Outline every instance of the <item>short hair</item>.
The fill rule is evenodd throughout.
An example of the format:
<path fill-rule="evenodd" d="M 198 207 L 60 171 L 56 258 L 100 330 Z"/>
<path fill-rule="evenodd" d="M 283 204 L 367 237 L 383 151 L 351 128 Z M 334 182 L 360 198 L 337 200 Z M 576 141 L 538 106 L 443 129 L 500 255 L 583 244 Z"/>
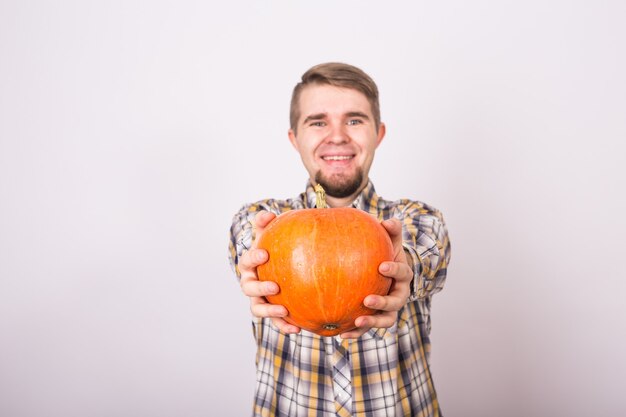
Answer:
<path fill-rule="evenodd" d="M 300 114 L 299 101 L 301 93 L 307 86 L 314 85 L 328 85 L 345 88 L 353 89 L 363 93 L 369 102 L 374 119 L 376 130 L 378 130 L 380 123 L 380 116 L 379 93 L 376 85 L 372 78 L 359 68 L 348 64 L 342 63 L 331 62 L 317 65 L 311 68 L 302 75 L 301 81 L 294 88 L 291 101 L 290 110 L 290 127 L 295 133 L 297 130 L 297 125 Z"/>

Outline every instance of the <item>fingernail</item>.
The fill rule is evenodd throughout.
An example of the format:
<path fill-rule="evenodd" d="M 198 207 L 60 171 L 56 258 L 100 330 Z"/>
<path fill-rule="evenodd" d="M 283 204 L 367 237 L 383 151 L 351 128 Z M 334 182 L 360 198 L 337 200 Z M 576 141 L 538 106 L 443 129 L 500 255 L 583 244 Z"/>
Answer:
<path fill-rule="evenodd" d="M 375 299 L 367 298 L 364 301 L 364 305 L 367 307 L 371 308 L 375 308 L 376 306 L 376 301 Z"/>
<path fill-rule="evenodd" d="M 364 318 L 359 319 L 361 320 L 355 320 L 355 326 L 356 324 L 358 328 L 368 327 L 372 327 L 368 324 L 368 320 Z"/>
<path fill-rule="evenodd" d="M 264 261 L 266 258 L 266 252 L 262 251 L 257 251 L 256 254 L 256 259 L 259 261 Z"/>
<path fill-rule="evenodd" d="M 269 293 L 274 294 L 278 292 L 278 285 L 272 282 L 266 282 L 265 287 L 266 291 L 271 292 Z"/>
<path fill-rule="evenodd" d="M 391 266 L 387 263 L 383 263 L 382 265 L 381 263 L 380 270 L 383 272 L 389 272 L 391 268 Z"/>

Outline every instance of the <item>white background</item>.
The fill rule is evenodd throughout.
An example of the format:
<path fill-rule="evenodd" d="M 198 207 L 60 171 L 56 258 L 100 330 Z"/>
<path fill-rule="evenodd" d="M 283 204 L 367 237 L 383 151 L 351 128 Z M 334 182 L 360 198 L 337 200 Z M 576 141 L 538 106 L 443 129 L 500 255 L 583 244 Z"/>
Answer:
<path fill-rule="evenodd" d="M 447 286 L 433 301 L 433 371 L 443 410 L 448 417 L 499 416 L 613 416 L 626 414 L 626 359 L 624 246 L 626 103 L 626 3 L 622 1 L 509 0 L 445 1 L 286 1 L 5 1 L 0 2 L 0 415 L 8 417 L 244 416 L 250 413 L 254 382 L 254 346 L 247 303 L 227 262 L 227 242 L 231 216 L 243 203 L 269 197 L 288 198 L 302 192 L 307 176 L 286 137 L 290 91 L 306 68 L 323 61 L 343 61 L 362 67 L 378 82 L 387 133 L 370 174 L 380 195 L 391 200 L 403 197 L 426 201 L 444 211 L 454 248 Z"/>

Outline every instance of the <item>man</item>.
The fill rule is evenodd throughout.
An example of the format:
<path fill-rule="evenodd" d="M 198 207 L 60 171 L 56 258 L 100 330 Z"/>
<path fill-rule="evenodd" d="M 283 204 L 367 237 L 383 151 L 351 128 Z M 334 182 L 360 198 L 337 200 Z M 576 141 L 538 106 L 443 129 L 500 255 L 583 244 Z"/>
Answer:
<path fill-rule="evenodd" d="M 230 244 L 230 258 L 244 294 L 250 298 L 254 332 L 257 343 L 257 382 L 254 405 L 254 416 L 289 416 L 440 416 L 440 409 L 429 368 L 431 296 L 443 288 L 450 255 L 450 246 L 444 221 L 440 212 L 424 203 L 409 200 L 387 201 L 377 195 L 368 175 L 376 149 L 385 135 L 385 125 L 381 123 L 377 87 L 371 78 L 357 67 L 338 63 L 328 63 L 316 66 L 307 71 L 294 89 L 291 102 L 289 140 L 298 152 L 309 175 L 306 191 L 296 198 L 283 201 L 270 199 L 246 205 L 234 216 Z M 289 313 L 284 306 L 269 304 L 265 297 L 280 291 L 276 282 L 259 282 L 255 268 L 268 260 L 268 253 L 255 247 L 254 240 L 278 214 L 290 210 L 316 207 L 314 185 L 319 183 L 325 190 L 329 207 L 352 206 L 375 215 L 388 232 L 394 245 L 395 260 L 379 265 L 380 273 L 394 280 L 388 296 L 369 295 L 362 301 L 366 306 L 379 311 L 376 315 L 358 317 L 355 321 L 356 329 L 335 337 L 322 337 L 298 328 L 283 319 Z"/>

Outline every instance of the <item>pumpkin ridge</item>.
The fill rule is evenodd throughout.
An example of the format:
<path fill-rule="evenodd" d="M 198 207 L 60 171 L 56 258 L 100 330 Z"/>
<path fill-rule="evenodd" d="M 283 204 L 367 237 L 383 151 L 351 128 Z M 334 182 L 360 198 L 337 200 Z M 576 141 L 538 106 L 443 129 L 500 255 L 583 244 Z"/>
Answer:
<path fill-rule="evenodd" d="M 334 330 L 331 326 L 341 326 L 344 319 L 343 317 L 338 317 L 337 307 L 338 301 L 342 299 L 341 289 L 338 285 L 334 285 L 334 301 L 331 306 L 332 314 L 327 316 L 323 327 L 327 330 Z M 331 223 L 335 232 L 334 235 L 338 236 L 342 236 L 341 231 L 338 226 L 337 221 L 338 219 L 336 215 L 330 215 L 338 212 L 329 212 L 329 216 L 331 217 Z M 340 253 L 339 239 L 335 239 L 332 241 L 333 253 Z M 331 271 L 334 275 L 338 275 L 342 268 L 332 268 Z M 346 260 L 342 259 L 337 260 L 341 264 Z M 336 282 L 338 277 L 336 276 L 334 282 Z M 327 301 L 326 304 L 330 304 Z"/>
<path fill-rule="evenodd" d="M 314 284 L 316 292 L 315 297 L 316 295 L 317 305 L 322 315 L 325 315 L 324 306 L 324 289 L 325 283 L 322 278 L 318 277 L 319 266 L 318 268 L 319 260 L 317 254 L 313 254 L 315 266 L 317 267 L 313 268 L 314 279 Z M 317 246 L 319 242 L 318 237 L 319 219 L 315 218 L 314 220 L 313 235 L 311 241 Z M 326 317 L 323 317 L 323 322 L 327 321 Z"/>

